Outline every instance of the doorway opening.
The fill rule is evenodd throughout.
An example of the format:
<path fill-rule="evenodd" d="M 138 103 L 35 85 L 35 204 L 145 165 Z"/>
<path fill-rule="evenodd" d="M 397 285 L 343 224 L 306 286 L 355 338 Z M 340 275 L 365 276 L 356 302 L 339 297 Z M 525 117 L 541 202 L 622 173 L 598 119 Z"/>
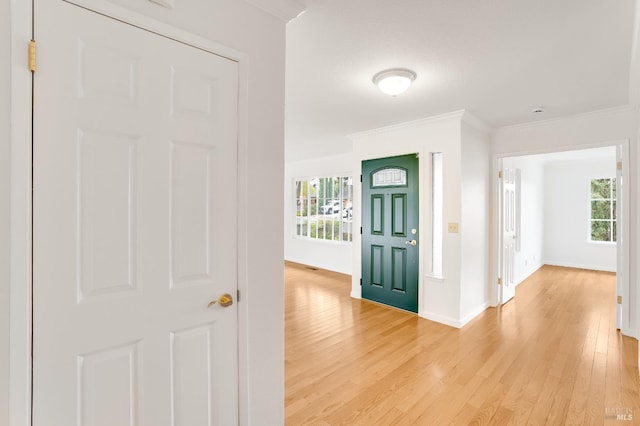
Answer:
<path fill-rule="evenodd" d="M 550 265 L 612 272 L 616 274 L 616 294 L 623 297 L 628 291 L 628 173 L 623 166 L 628 156 L 628 141 L 621 141 L 599 146 L 539 153 L 527 153 L 496 158 L 498 181 L 497 187 L 496 249 L 497 289 L 495 296 L 496 305 L 507 303 L 515 294 L 515 287 L 543 265 Z M 624 329 L 623 304 L 617 303 L 616 328 Z"/>

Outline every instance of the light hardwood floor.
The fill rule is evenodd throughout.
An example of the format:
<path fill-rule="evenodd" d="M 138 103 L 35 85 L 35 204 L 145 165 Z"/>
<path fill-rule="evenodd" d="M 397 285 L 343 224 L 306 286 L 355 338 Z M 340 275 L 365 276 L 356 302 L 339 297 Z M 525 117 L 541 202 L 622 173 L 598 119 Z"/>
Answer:
<path fill-rule="evenodd" d="M 581 425 L 588 424 L 640 424 L 640 404 L 636 340 L 621 335 L 615 328 L 615 276 L 609 273 L 545 266 L 516 288 L 516 298 L 501 308 L 490 308 L 460 330 L 419 318 L 411 314 L 350 298 L 350 276 L 309 268 L 287 262 L 286 269 L 286 425 L 376 425 L 515 424 Z M 632 421 L 615 421 L 615 414 L 632 415 Z"/>

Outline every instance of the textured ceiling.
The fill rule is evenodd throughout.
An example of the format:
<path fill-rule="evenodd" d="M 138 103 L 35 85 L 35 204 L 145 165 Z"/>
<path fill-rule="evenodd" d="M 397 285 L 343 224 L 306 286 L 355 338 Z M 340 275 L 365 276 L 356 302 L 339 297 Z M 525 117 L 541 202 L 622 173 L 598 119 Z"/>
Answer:
<path fill-rule="evenodd" d="M 347 134 L 463 109 L 467 110 L 491 126 L 496 127 L 602 109 L 627 103 L 635 0 L 306 0 L 307 11 L 287 25 L 286 96 L 286 148 L 288 161 L 348 152 L 351 148 Z M 380 70 L 403 66 L 415 71 L 418 77 L 408 92 L 395 98 L 382 94 L 371 82 L 372 76 Z M 532 115 L 531 108 L 543 105 L 545 114 Z"/>

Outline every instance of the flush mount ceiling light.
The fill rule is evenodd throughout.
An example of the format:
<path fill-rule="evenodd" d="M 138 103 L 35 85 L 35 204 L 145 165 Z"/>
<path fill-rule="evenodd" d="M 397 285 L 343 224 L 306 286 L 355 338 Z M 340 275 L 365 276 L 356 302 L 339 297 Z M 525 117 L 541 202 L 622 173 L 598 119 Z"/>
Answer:
<path fill-rule="evenodd" d="M 416 73 L 410 70 L 398 68 L 399 69 L 391 69 L 382 71 L 374 75 L 373 79 L 373 83 L 384 93 L 392 96 L 396 96 L 407 91 L 411 84 L 416 79 Z"/>

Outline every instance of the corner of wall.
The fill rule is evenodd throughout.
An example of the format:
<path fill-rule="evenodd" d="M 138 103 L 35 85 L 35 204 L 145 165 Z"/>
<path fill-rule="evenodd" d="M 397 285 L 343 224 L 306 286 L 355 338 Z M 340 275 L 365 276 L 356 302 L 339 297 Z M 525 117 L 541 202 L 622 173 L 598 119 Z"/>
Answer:
<path fill-rule="evenodd" d="M 490 233 L 491 169 L 490 135 L 488 126 L 466 112 L 463 118 L 461 136 L 461 171 L 462 175 L 461 186 L 461 244 L 460 321 L 463 325 L 476 315 L 476 309 L 484 310 L 488 306 L 487 299 L 491 291 L 489 287 L 491 266 L 490 241 L 492 233 Z"/>
<path fill-rule="evenodd" d="M 459 319 L 439 314 L 430 312 L 423 312 L 418 315 L 425 319 L 432 321 L 458 329 L 462 327 L 462 323 Z"/>
<path fill-rule="evenodd" d="M 11 92 L 11 61 L 5 60 L 0 63 L 0 93 L 8 94 L 0 98 L 0 426 L 9 426 L 9 377 L 10 371 L 9 358 L 10 336 L 10 321 L 11 249 L 10 245 L 11 213 Z M 0 1 L 0 19 L 2 23 L 0 27 L 0 58 L 11 58 L 11 1 Z"/>
<path fill-rule="evenodd" d="M 259 9 L 264 11 L 272 15 L 286 23 L 302 14 L 306 9 L 305 5 L 299 1 L 295 0 L 244 0 L 248 3 Z"/>
<path fill-rule="evenodd" d="M 472 127 L 477 131 L 483 134 L 487 137 L 487 142 L 489 142 L 489 138 L 492 131 L 492 128 L 485 122 L 469 112 L 469 111 L 464 110 L 461 119 L 462 126 L 466 125 Z"/>
<path fill-rule="evenodd" d="M 636 1 L 635 8 L 634 24 L 631 54 L 631 58 L 629 78 L 629 103 L 633 105 L 640 105 L 640 2 Z"/>
<path fill-rule="evenodd" d="M 483 312 L 490 307 L 489 301 L 484 301 L 484 302 L 469 310 L 466 314 L 462 316 L 460 321 L 461 327 L 463 327 Z"/>

